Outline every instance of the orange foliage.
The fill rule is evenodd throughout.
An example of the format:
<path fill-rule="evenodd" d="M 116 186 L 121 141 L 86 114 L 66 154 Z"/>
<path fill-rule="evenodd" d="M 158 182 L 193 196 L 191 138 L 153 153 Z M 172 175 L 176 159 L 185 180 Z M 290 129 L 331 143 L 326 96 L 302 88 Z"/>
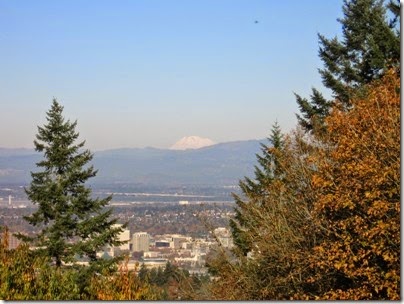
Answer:
<path fill-rule="evenodd" d="M 111 276 L 101 276 L 97 278 L 94 278 L 90 287 L 98 300 L 159 300 L 159 295 L 151 290 L 151 287 L 146 284 L 141 282 L 135 272 L 128 269 L 128 257 L 119 267 L 118 273 Z"/>
<path fill-rule="evenodd" d="M 382 80 L 375 82 L 367 87 L 367 98 L 352 100 L 353 108 L 346 113 L 335 108 L 326 121 L 328 130 L 324 143 L 326 148 L 321 149 L 318 158 L 318 172 L 312 179 L 312 185 L 318 196 L 314 205 L 314 215 L 323 231 L 324 240 L 314 250 L 311 260 L 313 268 L 317 269 L 317 273 L 310 281 L 327 281 L 329 285 L 328 291 L 320 296 L 325 299 L 389 299 L 398 300 L 400 296 L 400 78 L 394 71 L 390 71 Z"/>

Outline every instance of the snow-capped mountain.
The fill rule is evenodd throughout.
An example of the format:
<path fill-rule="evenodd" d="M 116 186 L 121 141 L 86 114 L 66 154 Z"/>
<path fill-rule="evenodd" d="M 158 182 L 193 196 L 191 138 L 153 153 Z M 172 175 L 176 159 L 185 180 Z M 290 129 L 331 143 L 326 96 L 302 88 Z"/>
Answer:
<path fill-rule="evenodd" d="M 203 138 L 196 136 L 189 136 L 187 137 L 183 137 L 172 146 L 169 148 L 172 150 L 181 150 L 194 149 L 198 149 L 204 147 L 210 146 L 215 144 L 213 141 L 208 138 Z"/>

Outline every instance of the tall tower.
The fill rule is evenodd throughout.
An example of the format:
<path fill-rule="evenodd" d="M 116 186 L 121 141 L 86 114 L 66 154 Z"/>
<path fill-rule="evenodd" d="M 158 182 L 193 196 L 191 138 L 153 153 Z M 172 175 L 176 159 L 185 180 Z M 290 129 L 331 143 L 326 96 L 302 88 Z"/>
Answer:
<path fill-rule="evenodd" d="M 149 251 L 150 235 L 146 232 L 136 232 L 138 233 L 134 233 L 132 237 L 133 249 L 134 252 L 137 252 L 144 251 L 142 252 Z"/>

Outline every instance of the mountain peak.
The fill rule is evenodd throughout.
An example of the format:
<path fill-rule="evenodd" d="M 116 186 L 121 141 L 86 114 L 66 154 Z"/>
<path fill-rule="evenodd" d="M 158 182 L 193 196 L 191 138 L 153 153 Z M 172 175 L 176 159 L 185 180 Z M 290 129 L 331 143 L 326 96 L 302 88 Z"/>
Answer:
<path fill-rule="evenodd" d="M 210 146 L 215 144 L 211 139 L 207 138 L 202 138 L 198 136 L 188 136 L 182 138 L 169 148 L 172 150 L 181 150 L 194 149 L 198 149 L 204 147 Z"/>

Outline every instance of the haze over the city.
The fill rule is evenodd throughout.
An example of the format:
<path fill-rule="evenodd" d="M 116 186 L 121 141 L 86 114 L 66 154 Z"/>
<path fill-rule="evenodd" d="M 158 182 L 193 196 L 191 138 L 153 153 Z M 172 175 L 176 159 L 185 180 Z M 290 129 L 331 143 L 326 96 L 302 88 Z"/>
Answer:
<path fill-rule="evenodd" d="M 341 17 L 341 0 L 321 1 L 317 0 L 295 1 L 248 0 L 240 1 L 156 1 L 0 1 L 0 62 L 1 102 L 0 137 L 1 147 L 23 147 L 32 148 L 37 126 L 45 123 L 46 113 L 54 97 L 64 106 L 66 118 L 78 121 L 77 129 L 89 148 L 97 150 L 125 147 L 151 147 L 168 148 L 182 138 L 191 135 L 207 138 L 217 143 L 238 140 L 266 138 L 272 125 L 276 119 L 286 132 L 296 125 L 295 115 L 298 111 L 293 92 L 308 96 L 313 86 L 324 91 L 317 69 L 322 67 L 318 54 L 317 32 L 329 37 L 339 35 L 341 26 L 335 19 Z"/>

